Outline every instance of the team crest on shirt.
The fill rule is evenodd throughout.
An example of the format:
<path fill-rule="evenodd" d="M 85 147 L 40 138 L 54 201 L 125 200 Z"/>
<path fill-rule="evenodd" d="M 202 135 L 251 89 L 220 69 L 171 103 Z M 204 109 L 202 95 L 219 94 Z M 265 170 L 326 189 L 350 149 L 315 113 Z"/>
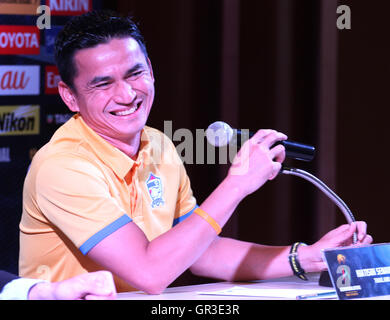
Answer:
<path fill-rule="evenodd" d="M 152 200 L 151 207 L 154 208 L 164 205 L 163 192 L 163 188 L 161 178 L 157 176 L 152 173 L 150 173 L 148 179 L 146 180 L 146 184 L 148 192 Z"/>

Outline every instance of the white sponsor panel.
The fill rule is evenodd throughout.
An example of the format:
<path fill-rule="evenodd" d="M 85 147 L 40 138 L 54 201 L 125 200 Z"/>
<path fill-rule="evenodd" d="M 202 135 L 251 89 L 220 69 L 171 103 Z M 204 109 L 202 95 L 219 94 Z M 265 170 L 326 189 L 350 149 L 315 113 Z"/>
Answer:
<path fill-rule="evenodd" d="M 0 68 L 0 96 L 9 95 L 39 95 L 40 91 L 40 66 L 18 65 L 2 65 Z"/>

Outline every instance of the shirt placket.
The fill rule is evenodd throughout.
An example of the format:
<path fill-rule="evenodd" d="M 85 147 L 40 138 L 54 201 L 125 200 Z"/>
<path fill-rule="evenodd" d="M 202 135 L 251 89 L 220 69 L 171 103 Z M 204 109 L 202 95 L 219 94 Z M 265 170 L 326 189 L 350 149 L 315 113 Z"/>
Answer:
<path fill-rule="evenodd" d="M 130 187 L 130 206 L 132 218 L 135 223 L 142 228 L 143 224 L 142 205 L 142 198 L 141 191 L 139 183 L 138 170 L 139 165 L 135 164 L 133 168 L 134 172 L 133 173 L 133 178 Z"/>

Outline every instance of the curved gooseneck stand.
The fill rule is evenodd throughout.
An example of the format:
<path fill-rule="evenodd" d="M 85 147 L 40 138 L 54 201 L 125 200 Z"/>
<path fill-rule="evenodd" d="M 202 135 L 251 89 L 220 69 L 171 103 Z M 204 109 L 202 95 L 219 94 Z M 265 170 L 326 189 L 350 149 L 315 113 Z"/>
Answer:
<path fill-rule="evenodd" d="M 281 172 L 284 174 L 297 176 L 302 178 L 310 182 L 323 192 L 326 196 L 336 204 L 343 213 L 348 223 L 351 223 L 355 221 L 355 219 L 351 211 L 342 199 L 323 182 L 319 179 L 313 175 L 303 170 L 295 168 L 282 167 Z M 320 286 L 332 287 L 332 284 L 329 275 L 328 271 L 323 271 L 320 276 L 319 283 Z M 353 236 L 353 242 L 356 243 L 357 239 L 356 231 Z"/>
<path fill-rule="evenodd" d="M 247 130 L 244 135 L 244 131 L 237 129 L 233 130 L 227 123 L 220 121 L 216 121 L 210 125 L 206 131 L 206 136 L 208 141 L 212 146 L 219 147 L 229 144 L 237 144 L 238 149 L 244 142 L 244 140 L 249 138 L 255 134 Z M 351 223 L 355 221 L 353 214 L 346 204 L 324 183 L 319 179 L 311 174 L 303 170 L 294 168 L 282 167 L 280 172 L 284 174 L 293 175 L 300 177 L 310 182 L 318 188 L 340 208 L 348 222 Z M 314 158 L 315 150 L 313 146 L 306 145 L 290 141 L 282 141 L 286 151 L 286 157 L 304 161 L 310 161 Z M 319 284 L 323 286 L 332 286 L 328 272 L 322 272 L 320 277 Z M 356 243 L 357 239 L 356 231 L 353 236 L 353 242 Z M 241 141 L 237 140 L 238 136 L 241 136 Z"/>

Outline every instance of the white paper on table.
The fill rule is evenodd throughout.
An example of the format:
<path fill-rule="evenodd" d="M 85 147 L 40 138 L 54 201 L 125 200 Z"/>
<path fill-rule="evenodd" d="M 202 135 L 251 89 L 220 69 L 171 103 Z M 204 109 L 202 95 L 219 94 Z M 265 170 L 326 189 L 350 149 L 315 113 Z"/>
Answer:
<path fill-rule="evenodd" d="M 323 292 L 329 292 L 329 288 L 319 289 L 321 288 L 313 289 L 281 289 L 265 288 L 259 289 L 242 287 L 238 286 L 234 286 L 234 287 L 226 289 L 215 291 L 211 291 L 197 292 L 198 294 L 203 295 L 211 295 L 234 296 L 261 297 L 278 298 L 291 298 L 295 299 L 298 295 L 304 295 L 315 294 Z M 335 292 L 334 297 L 337 297 Z"/>

